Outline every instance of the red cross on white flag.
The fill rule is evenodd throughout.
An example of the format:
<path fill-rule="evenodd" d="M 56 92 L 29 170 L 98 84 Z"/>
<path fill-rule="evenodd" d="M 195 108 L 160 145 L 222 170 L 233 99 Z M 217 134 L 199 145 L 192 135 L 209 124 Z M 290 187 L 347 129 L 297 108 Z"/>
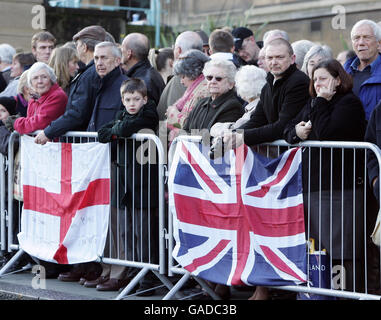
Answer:
<path fill-rule="evenodd" d="M 106 239 L 110 206 L 110 153 L 108 144 L 92 143 L 73 144 L 65 143 L 48 143 L 43 146 L 35 144 L 32 137 L 24 135 L 21 139 L 21 180 L 23 185 L 24 201 L 21 222 L 21 231 L 18 235 L 19 242 L 22 249 L 31 255 L 46 261 L 57 262 L 61 264 L 69 264 L 93 261 L 98 257 L 102 255 Z"/>

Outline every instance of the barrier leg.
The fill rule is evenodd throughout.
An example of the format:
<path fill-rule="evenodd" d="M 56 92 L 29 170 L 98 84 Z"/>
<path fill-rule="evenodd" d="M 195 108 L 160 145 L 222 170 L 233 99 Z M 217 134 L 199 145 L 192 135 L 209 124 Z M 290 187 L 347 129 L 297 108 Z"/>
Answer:
<path fill-rule="evenodd" d="M 169 300 L 176 294 L 178 290 L 180 290 L 183 285 L 188 281 L 190 277 L 190 273 L 185 273 L 181 278 L 173 287 L 163 298 L 163 300 Z"/>
<path fill-rule="evenodd" d="M 19 249 L 19 251 L 3 266 L 0 270 L 0 277 L 5 274 L 8 269 L 24 254 L 24 251 L 21 249 Z"/>
<path fill-rule="evenodd" d="M 166 287 L 170 290 L 174 287 L 173 283 L 166 277 L 162 275 L 158 272 L 156 270 L 152 270 L 152 271 Z M 180 299 L 184 297 L 184 295 L 182 293 L 178 292 L 177 291 L 176 296 L 179 300 Z"/>
<path fill-rule="evenodd" d="M 144 277 L 149 270 L 149 268 L 148 267 L 144 267 L 130 282 L 127 286 L 115 299 L 116 300 L 120 300 L 125 296 L 138 284 L 140 279 Z"/>

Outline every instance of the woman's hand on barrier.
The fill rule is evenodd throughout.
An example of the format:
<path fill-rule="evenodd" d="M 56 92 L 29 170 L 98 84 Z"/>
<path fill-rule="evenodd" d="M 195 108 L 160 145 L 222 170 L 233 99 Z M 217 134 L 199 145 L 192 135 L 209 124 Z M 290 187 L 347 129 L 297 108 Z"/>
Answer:
<path fill-rule="evenodd" d="M 237 148 L 244 143 L 244 137 L 243 133 L 235 132 L 231 132 L 230 130 L 228 131 L 224 131 L 223 136 L 223 138 L 224 150 L 228 150 Z"/>
<path fill-rule="evenodd" d="M 45 131 L 41 131 L 35 138 L 34 141 L 36 144 L 40 144 L 42 145 L 46 144 L 49 140 L 46 136 L 44 132 Z"/>
<path fill-rule="evenodd" d="M 310 133 L 312 129 L 311 121 L 307 122 L 302 121 L 295 126 L 296 134 L 301 140 L 307 140 Z"/>

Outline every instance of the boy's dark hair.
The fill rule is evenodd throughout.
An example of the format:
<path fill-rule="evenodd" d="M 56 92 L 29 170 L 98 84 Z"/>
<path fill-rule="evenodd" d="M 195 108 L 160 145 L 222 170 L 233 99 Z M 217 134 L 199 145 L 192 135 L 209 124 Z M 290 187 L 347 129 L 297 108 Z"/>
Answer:
<path fill-rule="evenodd" d="M 143 97 L 147 96 L 147 88 L 143 80 L 136 78 L 130 78 L 132 79 L 125 80 L 122 84 L 120 90 L 122 98 L 124 94 L 127 93 L 132 93 L 136 91 L 140 93 Z"/>

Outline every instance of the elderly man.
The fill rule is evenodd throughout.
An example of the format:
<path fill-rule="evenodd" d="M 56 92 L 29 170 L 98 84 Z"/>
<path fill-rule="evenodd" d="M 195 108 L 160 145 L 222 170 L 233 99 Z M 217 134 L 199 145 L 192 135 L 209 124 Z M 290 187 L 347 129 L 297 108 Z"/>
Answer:
<path fill-rule="evenodd" d="M 176 101 L 182 97 L 186 89 L 181 83 L 180 76 L 174 76 L 167 84 L 163 91 L 161 96 L 159 102 L 157 109 L 159 115 L 159 119 L 163 121 L 166 117 L 165 114 L 167 110 L 167 107 L 173 105 Z M 200 36 L 196 32 L 190 31 L 185 31 L 176 38 L 174 49 L 174 60 L 176 61 L 180 55 L 191 49 L 203 51 L 203 42 Z"/>
<path fill-rule="evenodd" d="M 83 131 L 87 129 L 93 109 L 98 88 L 97 85 L 99 76 L 98 76 L 93 59 L 94 51 L 96 44 L 104 41 L 106 36 L 106 32 L 101 26 L 90 26 L 83 29 L 72 37 L 77 47 L 78 54 L 82 62 L 86 64 L 86 68 L 73 79 L 71 86 L 65 113 L 61 117 L 54 121 L 39 134 L 35 137 L 35 143 L 44 144 L 50 139 L 56 138 L 64 134 L 69 131 Z"/>
<path fill-rule="evenodd" d="M 94 60 L 96 71 L 99 77 L 98 82 L 99 84 L 95 99 L 95 103 L 87 130 L 93 132 L 99 130 L 101 126 L 115 119 L 116 113 L 122 109 L 123 107 L 120 95 L 120 89 L 122 82 L 129 78 L 123 74 L 120 65 L 122 56 L 119 48 L 111 42 L 103 42 L 95 45 L 94 56 Z"/>
<path fill-rule="evenodd" d="M 240 58 L 244 60 L 246 64 L 250 64 L 257 65 L 258 55 L 260 50 L 263 46 L 261 42 L 256 42 L 253 32 L 249 29 L 244 27 L 240 27 L 233 29 L 232 34 L 234 38 L 235 50 L 238 54 Z"/>
<path fill-rule="evenodd" d="M 31 43 L 31 47 L 32 53 L 35 57 L 37 62 L 43 62 L 47 64 L 48 64 L 50 56 L 54 48 L 56 43 L 56 39 L 55 38 L 50 32 L 46 31 L 42 31 L 40 32 L 35 34 L 32 38 Z"/>
<path fill-rule="evenodd" d="M 225 134 L 224 139 L 227 148 L 234 148 L 244 143 L 250 146 L 266 142 L 270 142 L 278 139 L 282 139 L 285 125 L 296 116 L 303 107 L 309 98 L 309 79 L 307 75 L 301 71 L 297 69 L 295 62 L 295 56 L 292 48 L 289 42 L 283 39 L 276 39 L 269 42 L 266 48 L 265 57 L 267 66 L 269 70 L 267 77 L 267 82 L 261 91 L 260 100 L 249 121 L 239 128 L 239 132 L 232 134 Z"/>
<path fill-rule="evenodd" d="M 344 66 L 345 70 L 353 76 L 353 92 L 359 97 L 363 104 L 366 115 L 366 119 L 369 120 L 371 114 L 376 105 L 381 99 L 381 55 L 378 51 L 379 47 L 381 44 L 381 27 L 371 20 L 359 20 L 353 27 L 351 33 L 352 46 L 356 54 L 356 56 L 346 62 Z"/>
<path fill-rule="evenodd" d="M 126 75 L 131 78 L 138 78 L 144 81 L 147 87 L 148 97 L 158 104 L 162 92 L 165 86 L 165 84 L 159 72 L 154 68 L 153 68 L 148 59 L 148 56 L 150 48 L 149 39 L 144 34 L 138 33 L 131 33 L 125 37 L 122 43 L 123 67 L 126 71 Z"/>

